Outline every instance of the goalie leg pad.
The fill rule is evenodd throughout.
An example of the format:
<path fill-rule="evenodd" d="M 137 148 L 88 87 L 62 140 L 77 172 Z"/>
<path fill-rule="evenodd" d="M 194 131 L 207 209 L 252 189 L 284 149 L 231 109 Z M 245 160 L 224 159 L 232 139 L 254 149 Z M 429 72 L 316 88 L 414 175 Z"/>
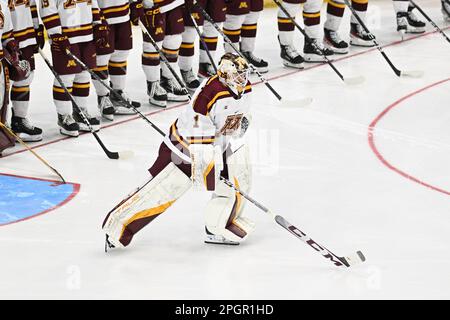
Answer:
<path fill-rule="evenodd" d="M 103 229 L 108 236 L 111 243 L 117 247 L 125 247 L 130 243 L 134 235 L 168 208 L 191 187 L 191 180 L 177 167 L 173 163 L 169 163 L 162 171 L 152 178 L 141 188 L 108 214 L 103 225 Z"/>
<path fill-rule="evenodd" d="M 205 221 L 207 230 L 213 234 L 223 236 L 226 240 L 240 242 L 244 241 L 247 237 L 255 228 L 254 223 L 248 219 L 242 216 L 242 213 L 246 202 L 242 195 L 236 192 L 221 181 L 217 185 L 214 193 L 206 208 L 206 214 Z M 228 176 L 230 181 L 232 182 L 240 189 L 244 192 L 249 192 L 251 183 L 251 167 L 249 157 L 248 146 L 244 145 L 226 159 L 226 168 L 223 174 Z"/>

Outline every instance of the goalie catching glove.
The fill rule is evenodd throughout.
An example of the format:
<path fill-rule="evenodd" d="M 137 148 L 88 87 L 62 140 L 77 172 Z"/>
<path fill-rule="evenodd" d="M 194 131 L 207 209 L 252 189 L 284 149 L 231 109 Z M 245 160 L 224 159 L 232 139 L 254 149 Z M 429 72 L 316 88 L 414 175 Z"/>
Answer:
<path fill-rule="evenodd" d="M 217 183 L 220 178 L 220 173 L 223 169 L 222 151 L 220 146 L 215 146 L 211 144 L 190 144 L 189 149 L 191 160 L 191 179 L 196 190 L 207 188 L 205 189 L 209 191 L 214 191 Z"/>

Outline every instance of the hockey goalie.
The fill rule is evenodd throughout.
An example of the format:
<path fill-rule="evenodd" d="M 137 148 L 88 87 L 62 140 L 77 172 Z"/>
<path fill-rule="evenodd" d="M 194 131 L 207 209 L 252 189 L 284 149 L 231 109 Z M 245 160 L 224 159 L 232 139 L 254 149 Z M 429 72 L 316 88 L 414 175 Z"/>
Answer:
<path fill-rule="evenodd" d="M 242 138 L 249 124 L 249 94 L 252 88 L 249 79 L 249 67 L 246 61 L 235 54 L 227 53 L 220 60 L 217 74 L 204 81 L 187 107 L 173 124 L 160 147 L 158 157 L 149 170 L 151 177 L 145 184 L 120 203 L 107 215 L 103 223 L 103 229 L 106 234 L 105 249 L 128 246 L 136 233 L 164 212 L 192 186 L 214 192 L 206 206 L 205 219 L 206 243 L 237 245 L 248 237 L 254 228 L 253 222 L 243 217 L 244 199 L 220 180 L 220 175 L 232 182 L 244 192 L 248 192 L 251 184 L 251 171 L 247 147 Z"/>

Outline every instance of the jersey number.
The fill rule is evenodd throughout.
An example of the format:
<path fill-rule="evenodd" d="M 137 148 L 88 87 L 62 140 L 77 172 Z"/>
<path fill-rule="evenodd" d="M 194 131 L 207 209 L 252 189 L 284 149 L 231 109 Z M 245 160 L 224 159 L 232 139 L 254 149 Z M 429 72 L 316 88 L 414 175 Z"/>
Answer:
<path fill-rule="evenodd" d="M 77 3 L 82 3 L 87 2 L 89 5 L 92 4 L 92 0 L 66 0 L 63 5 L 64 9 L 67 9 L 75 7 Z M 41 0 L 42 6 L 44 8 L 49 7 L 49 0 Z M 16 0 L 17 1 L 30 1 L 28 0 Z M 10 0 L 10 1 L 14 1 L 14 0 Z"/>
<path fill-rule="evenodd" d="M 10 11 L 14 11 L 16 7 L 17 7 L 21 5 L 25 5 L 26 7 L 30 7 L 30 0 L 8 0 L 8 6 L 10 10 Z"/>
<path fill-rule="evenodd" d="M 64 9 L 68 9 L 69 8 L 75 7 L 77 3 L 82 3 L 87 2 L 89 5 L 92 4 L 92 0 L 67 0 L 64 4 Z"/>

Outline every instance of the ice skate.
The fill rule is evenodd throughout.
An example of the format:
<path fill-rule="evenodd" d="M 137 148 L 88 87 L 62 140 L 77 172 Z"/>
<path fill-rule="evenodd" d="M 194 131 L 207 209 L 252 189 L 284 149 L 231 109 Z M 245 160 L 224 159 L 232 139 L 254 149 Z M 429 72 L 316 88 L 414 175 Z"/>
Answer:
<path fill-rule="evenodd" d="M 184 82 L 188 90 L 194 91 L 200 86 L 200 82 L 199 80 L 194 74 L 192 70 L 192 69 L 188 70 L 181 70 L 181 74 Z"/>
<path fill-rule="evenodd" d="M 246 58 L 248 62 L 254 66 L 258 72 L 262 73 L 266 73 L 269 71 L 268 67 L 268 63 L 262 59 L 257 57 L 251 52 L 242 52 L 242 55 Z"/>
<path fill-rule="evenodd" d="M 323 42 L 325 47 L 333 51 L 334 53 L 339 54 L 347 54 L 349 50 L 349 46 L 348 43 L 341 39 L 338 33 L 332 30 L 326 29 L 324 29 L 324 40 Z"/>
<path fill-rule="evenodd" d="M 304 56 L 305 62 L 309 62 L 313 63 L 318 62 L 322 62 L 326 61 L 325 57 L 333 56 L 334 52 L 333 51 L 325 47 L 315 39 L 312 39 L 312 42 L 306 42 L 304 46 Z"/>
<path fill-rule="evenodd" d="M 81 109 L 81 111 L 92 128 L 93 132 L 98 132 L 100 129 L 101 124 L 99 119 L 98 118 L 91 115 L 90 114 L 87 109 Z M 73 117 L 74 121 L 78 124 L 79 128 L 79 131 L 89 132 L 91 131 L 88 125 L 86 124 L 84 119 L 80 112 L 79 112 L 77 108 L 74 108 Z"/>
<path fill-rule="evenodd" d="M 367 33 L 362 26 L 356 23 L 351 23 L 350 40 L 350 44 L 354 46 L 367 47 L 371 47 L 375 46 L 375 45 L 372 40 L 373 40 L 371 34 Z"/>
<path fill-rule="evenodd" d="M 180 102 L 188 101 L 189 99 L 189 95 L 185 88 L 181 87 L 179 83 L 173 78 L 167 78 L 163 76 L 161 76 L 161 86 L 167 93 L 167 100 L 169 101 Z"/>
<path fill-rule="evenodd" d="M 60 128 L 60 133 L 67 136 L 72 137 L 78 137 L 79 135 L 79 131 L 80 129 L 78 123 L 76 122 L 71 114 L 65 115 L 58 114 L 58 125 Z"/>
<path fill-rule="evenodd" d="M 239 242 L 227 240 L 223 236 L 219 235 L 211 234 L 213 233 L 209 232 L 207 228 L 205 226 L 206 236 L 205 240 L 204 242 L 208 244 L 230 245 L 231 245 L 235 246 L 240 244 Z"/>
<path fill-rule="evenodd" d="M 97 98 L 99 111 L 103 118 L 107 120 L 112 121 L 114 120 L 115 109 L 113 103 L 112 103 L 109 95 L 104 95 L 106 96 L 98 96 Z"/>
<path fill-rule="evenodd" d="M 288 45 L 284 45 L 280 44 L 281 51 L 280 54 L 281 59 L 282 57 L 283 65 L 287 67 L 299 69 L 303 69 L 304 67 L 304 60 L 302 56 L 297 51 L 293 46 Z"/>
<path fill-rule="evenodd" d="M 122 99 L 117 96 L 115 95 L 117 94 L 110 94 L 110 99 L 113 105 L 115 110 L 115 114 L 120 115 L 125 115 L 136 114 L 136 111 L 129 107 L 129 105 L 131 105 L 135 108 L 140 108 L 141 104 L 137 101 L 133 101 L 124 91 L 120 90 L 115 90 L 118 95 L 119 93 L 122 98 Z"/>
<path fill-rule="evenodd" d="M 160 82 L 158 81 L 151 82 L 147 81 L 147 93 L 149 96 L 149 103 L 156 106 L 161 107 L 166 107 L 168 98 L 167 97 L 167 93 L 165 89 L 161 87 Z"/>
<path fill-rule="evenodd" d="M 42 140 L 42 129 L 34 126 L 30 120 L 26 118 L 17 117 L 13 115 L 11 121 L 11 129 L 19 138 L 25 142 L 37 142 Z"/>
<path fill-rule="evenodd" d="M 198 73 L 199 77 L 206 78 L 208 78 L 215 75 L 216 73 L 211 63 L 200 63 Z"/>

